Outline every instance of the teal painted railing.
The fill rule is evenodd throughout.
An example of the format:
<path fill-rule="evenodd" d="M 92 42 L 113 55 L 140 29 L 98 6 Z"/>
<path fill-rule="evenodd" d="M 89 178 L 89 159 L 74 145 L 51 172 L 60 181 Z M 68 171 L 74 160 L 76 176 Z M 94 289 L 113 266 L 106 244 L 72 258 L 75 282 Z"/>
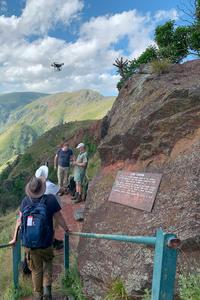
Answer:
<path fill-rule="evenodd" d="M 155 237 L 143 236 L 132 236 L 122 235 L 104 234 L 86 233 L 74 232 L 70 232 L 70 235 L 78 236 L 82 238 L 90 238 L 110 240 L 140 244 L 150 245 L 155 247 L 154 262 L 153 275 L 151 300 L 173 300 L 174 294 L 174 289 L 176 272 L 177 256 L 177 248 L 180 244 L 180 240 L 177 239 L 176 235 L 164 233 L 162 229 L 158 229 Z M 65 269 L 69 269 L 69 238 L 68 234 L 65 234 L 64 247 L 64 263 Z"/>
<path fill-rule="evenodd" d="M 78 236 L 82 238 L 89 238 L 111 240 L 122 242 L 126 242 L 154 246 L 155 249 L 154 258 L 153 279 L 152 284 L 152 293 L 151 300 L 173 300 L 174 292 L 174 288 L 176 272 L 177 252 L 177 248 L 180 244 L 180 242 L 174 234 L 168 234 L 163 232 L 162 229 L 158 229 L 155 237 L 143 236 L 114 235 L 112 234 L 100 234 L 90 233 L 74 232 L 66 233 L 64 239 L 64 265 L 65 269 L 69 269 L 69 257 L 70 253 L 69 240 L 69 235 Z M 13 253 L 13 279 L 14 287 L 17 288 L 19 287 L 19 270 L 21 259 L 21 244 L 19 238 L 17 242 L 13 247 L 12 251 Z M 11 247 L 10 243 L 5 245 L 0 245 L 0 249 L 2 248 Z"/>
<path fill-rule="evenodd" d="M 15 245 L 8 244 L 0 245 L 0 249 L 5 248 L 13 247 L 12 248 L 12 259 L 13 273 L 12 271 L 13 277 L 13 283 L 16 290 L 19 286 L 19 270 L 21 262 L 21 243 L 19 237 L 17 241 L 15 244 Z"/>

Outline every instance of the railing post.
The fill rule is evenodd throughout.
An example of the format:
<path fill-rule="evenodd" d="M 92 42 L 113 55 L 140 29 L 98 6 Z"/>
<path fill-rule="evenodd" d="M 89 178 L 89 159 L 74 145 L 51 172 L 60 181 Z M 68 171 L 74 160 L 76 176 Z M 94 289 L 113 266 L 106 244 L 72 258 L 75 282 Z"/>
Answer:
<path fill-rule="evenodd" d="M 154 262 L 153 278 L 152 287 L 152 293 L 151 300 L 173 300 L 174 292 L 174 288 L 176 273 L 177 251 L 177 249 L 171 248 L 168 245 L 168 241 L 172 238 L 176 238 L 176 236 L 172 234 L 165 234 L 161 229 L 157 230 L 156 239 Z"/>
<path fill-rule="evenodd" d="M 65 270 L 68 270 L 69 268 L 69 234 L 67 233 L 65 233 L 64 240 L 64 266 Z"/>
<path fill-rule="evenodd" d="M 19 237 L 16 243 L 13 248 L 12 252 L 13 256 L 13 279 L 14 287 L 16 290 L 19 286 L 19 268 L 21 260 L 21 242 Z"/>

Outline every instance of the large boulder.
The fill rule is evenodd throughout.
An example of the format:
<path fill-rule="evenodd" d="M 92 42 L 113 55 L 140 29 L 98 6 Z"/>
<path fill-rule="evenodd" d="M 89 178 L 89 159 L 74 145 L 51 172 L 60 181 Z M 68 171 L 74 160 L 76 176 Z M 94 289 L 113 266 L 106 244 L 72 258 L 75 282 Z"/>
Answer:
<path fill-rule="evenodd" d="M 114 233 L 132 235 L 154 235 L 157 228 L 162 227 L 164 231 L 175 233 L 183 241 L 182 248 L 184 255 L 180 254 L 178 270 L 179 273 L 189 268 L 200 268 L 200 126 L 200 59 L 180 65 L 173 65 L 167 73 L 162 75 L 150 74 L 135 74 L 122 89 L 112 108 L 104 122 L 103 138 L 99 147 L 99 151 L 102 163 L 102 169 L 96 178 L 91 182 L 86 203 L 86 211 L 83 232 Z M 86 292 L 91 297 L 95 299 L 102 299 L 110 282 L 116 278 L 121 277 L 124 281 L 130 295 L 134 295 L 136 291 L 140 291 L 151 286 L 153 262 L 153 249 L 145 246 L 101 240 L 80 239 L 78 252 L 79 258 L 79 266 Z M 151 213 L 107 201 L 117 172 L 122 169 L 131 171 L 154 172 L 163 174 L 161 184 Z"/>

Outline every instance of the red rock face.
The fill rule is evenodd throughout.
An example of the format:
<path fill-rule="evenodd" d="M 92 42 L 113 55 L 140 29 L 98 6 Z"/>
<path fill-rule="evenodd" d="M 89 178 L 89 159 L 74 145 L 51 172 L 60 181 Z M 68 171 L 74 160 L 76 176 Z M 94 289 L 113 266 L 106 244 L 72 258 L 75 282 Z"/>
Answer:
<path fill-rule="evenodd" d="M 176 233 L 182 241 L 182 249 L 184 253 L 179 255 L 178 273 L 189 268 L 196 269 L 200 267 L 200 148 L 200 59 L 185 64 L 172 66 L 169 73 L 161 75 L 147 74 L 136 74 L 131 79 L 122 89 L 112 109 L 103 122 L 103 138 L 100 143 L 99 150 L 102 162 L 102 170 L 90 184 L 88 196 L 86 202 L 86 216 L 83 228 L 83 232 L 114 233 L 133 235 L 154 235 L 157 228 L 162 227 L 164 231 Z M 137 291 L 151 286 L 153 262 L 153 250 L 149 247 L 102 240 L 88 240 L 82 239 L 79 244 L 79 265 L 86 292 L 91 298 L 100 299 L 104 295 L 109 284 L 114 278 L 121 277 L 125 284 L 130 295 L 134 295 Z M 122 170 L 163 173 L 163 177 L 152 212 L 149 213 L 108 201 L 109 196 L 117 171 Z"/>

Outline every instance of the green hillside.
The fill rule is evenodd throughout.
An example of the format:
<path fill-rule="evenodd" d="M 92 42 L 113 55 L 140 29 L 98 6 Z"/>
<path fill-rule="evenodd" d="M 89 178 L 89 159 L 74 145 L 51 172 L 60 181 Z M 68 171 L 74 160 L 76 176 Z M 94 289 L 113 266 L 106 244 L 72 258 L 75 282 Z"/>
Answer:
<path fill-rule="evenodd" d="M 27 181 L 34 173 L 37 168 L 42 164 L 47 161 L 49 162 L 50 173 L 49 176 L 53 181 L 57 180 L 55 172 L 53 169 L 53 158 L 60 144 L 63 140 L 67 140 L 73 149 L 81 140 L 85 143 L 91 156 L 95 152 L 98 142 L 98 137 L 95 136 L 94 132 L 91 128 L 91 126 L 95 125 L 97 121 L 84 121 L 76 122 L 72 122 L 55 127 L 38 138 L 26 151 L 23 155 L 18 156 L 16 160 L 10 163 L 0 176 L 0 212 L 4 214 L 8 211 L 16 208 L 19 204 L 24 193 L 24 188 Z"/>
<path fill-rule="evenodd" d="M 93 119 L 101 119 L 111 107 L 114 101 L 115 97 L 105 97 L 96 92 L 89 90 L 82 90 L 72 93 L 61 93 L 43 97 L 16 110 L 11 114 L 4 130 L 0 135 L 0 165 L 3 164 L 13 156 L 23 152 L 29 146 L 41 135 L 48 130 L 60 124 L 63 124 L 71 121 L 75 121 Z"/>
<path fill-rule="evenodd" d="M 30 103 L 36 99 L 48 95 L 43 93 L 29 92 L 16 92 L 14 93 L 0 94 L 0 131 L 1 133 L 2 129 L 1 127 L 5 125 L 5 124 L 8 120 L 11 112 L 12 112 L 16 109 Z"/>

